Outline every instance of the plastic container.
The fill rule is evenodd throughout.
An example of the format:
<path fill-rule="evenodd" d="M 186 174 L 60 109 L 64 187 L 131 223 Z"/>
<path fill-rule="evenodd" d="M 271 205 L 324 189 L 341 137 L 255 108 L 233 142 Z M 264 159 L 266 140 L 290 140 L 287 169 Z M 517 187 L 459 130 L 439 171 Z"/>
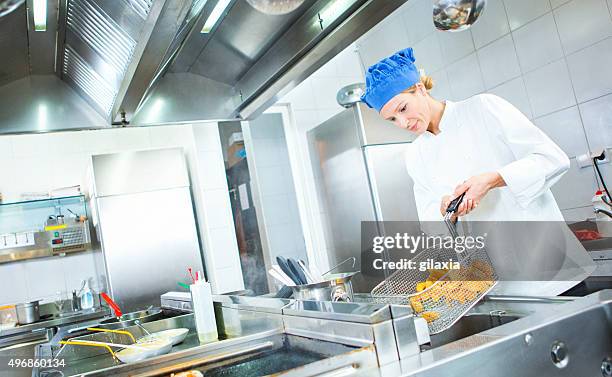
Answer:
<path fill-rule="evenodd" d="M 4 306 L 0 306 L 0 331 L 4 329 L 11 328 L 16 326 L 18 321 L 17 316 L 16 309 L 14 305 L 8 305 Z"/>
<path fill-rule="evenodd" d="M 85 280 L 85 285 L 82 292 L 80 297 L 81 309 L 85 310 L 93 308 L 94 305 L 93 294 L 89 286 L 89 280 Z"/>
<path fill-rule="evenodd" d="M 218 335 L 212 297 L 211 287 L 209 283 L 202 280 L 199 280 L 190 285 L 190 289 L 192 298 L 193 309 L 198 336 L 200 343 L 209 343 L 218 339 Z"/>
<path fill-rule="evenodd" d="M 602 237 L 612 237 L 612 218 L 603 213 L 596 213 L 596 222 L 598 231 Z M 601 209 L 605 210 L 609 212 L 612 211 L 612 208 L 603 201 L 603 197 L 605 194 L 600 190 L 595 193 L 595 194 L 592 200 L 593 209 Z"/>

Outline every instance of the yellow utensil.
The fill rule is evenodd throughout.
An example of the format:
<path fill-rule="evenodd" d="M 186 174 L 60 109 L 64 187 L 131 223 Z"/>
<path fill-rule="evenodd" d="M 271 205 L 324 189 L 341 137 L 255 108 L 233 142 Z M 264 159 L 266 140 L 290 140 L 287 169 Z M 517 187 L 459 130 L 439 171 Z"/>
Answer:
<path fill-rule="evenodd" d="M 134 343 L 136 343 L 136 340 L 134 336 L 130 332 L 123 330 L 101 329 L 103 328 L 87 328 L 87 330 L 93 331 L 104 332 L 115 333 L 120 334 L 127 335 L 131 338 Z"/>
<path fill-rule="evenodd" d="M 80 345 L 84 346 L 101 347 L 105 348 L 110 352 L 114 359 L 118 359 L 115 354 L 112 350 L 109 345 L 105 344 L 89 343 L 90 342 L 80 341 L 61 341 L 58 343 L 68 345 Z"/>

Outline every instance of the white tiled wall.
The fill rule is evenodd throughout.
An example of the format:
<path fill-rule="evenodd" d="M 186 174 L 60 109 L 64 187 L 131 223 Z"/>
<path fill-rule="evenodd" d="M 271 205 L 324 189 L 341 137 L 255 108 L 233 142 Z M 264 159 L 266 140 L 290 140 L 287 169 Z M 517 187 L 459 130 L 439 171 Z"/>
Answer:
<path fill-rule="evenodd" d="M 37 300 L 48 302 L 54 300 L 57 292 L 64 292 L 70 294 L 75 289 L 79 289 L 83 279 L 91 278 L 91 288 L 95 291 L 99 291 L 101 273 L 97 271 L 93 252 L 87 252 L 61 257 L 38 259 L 0 265 L 0 301 L 0 305 Z"/>
<path fill-rule="evenodd" d="M 223 173 L 223 164 L 216 122 L 207 124 L 166 126 L 125 129 L 109 129 L 0 137 L 0 189 L 6 202 L 18 199 L 21 191 L 46 191 L 58 187 L 82 184 L 89 156 L 95 154 L 143 149 L 179 146 L 184 148 L 189 166 L 200 229 L 200 234 L 204 234 L 205 249 L 209 251 L 206 261 L 213 284 L 219 291 L 230 290 L 242 284 L 241 278 L 236 279 L 235 268 L 228 274 L 216 274 L 217 260 L 223 261 L 225 267 L 232 267 L 232 258 L 216 256 L 223 252 L 238 258 L 235 238 L 216 240 L 217 230 L 232 227 L 232 216 L 227 197 L 227 187 L 224 174 L 220 174 L 217 164 Z M 0 304 L 39 299 L 52 300 L 58 291 L 70 291 L 79 287 L 81 279 L 92 277 L 95 290 L 104 285 L 103 271 L 96 271 L 95 253 L 87 252 L 65 257 L 55 257 L 0 265 Z"/>
<path fill-rule="evenodd" d="M 230 201 L 218 124 L 212 121 L 211 123 L 193 124 L 193 134 L 195 143 L 196 155 L 192 170 L 196 172 L 197 178 L 192 179 L 194 196 L 200 204 L 196 209 L 198 217 L 203 246 L 206 251 L 204 255 L 207 271 L 214 293 L 221 293 L 245 289 L 244 285 Z"/>
<path fill-rule="evenodd" d="M 593 168 L 579 169 L 575 162 L 575 156 L 597 148 L 612 146 L 612 0 L 488 0 L 485 11 L 477 23 L 468 31 L 457 33 L 436 32 L 431 19 L 431 0 L 410 0 L 356 42 L 363 65 L 368 66 L 402 48 L 414 47 L 417 65 L 434 78 L 436 84 L 431 94 L 438 99 L 460 100 L 481 92 L 493 93 L 510 101 L 562 147 L 572 159 L 571 171 L 555 187 L 554 193 L 567 218 L 590 215 L 590 200 L 597 186 Z M 602 168 L 608 172 L 610 164 Z"/>
<path fill-rule="evenodd" d="M 291 257 L 298 260 L 308 261 L 294 184 L 294 180 L 291 169 L 281 114 L 264 114 L 257 119 L 249 122 L 249 132 L 245 134 L 245 139 L 250 136 L 250 145 L 247 143 L 247 152 L 252 158 L 249 163 L 249 168 L 256 170 L 250 174 L 255 173 L 259 196 L 261 200 L 262 217 L 268 242 L 268 258 L 274 265 L 276 256 Z"/>

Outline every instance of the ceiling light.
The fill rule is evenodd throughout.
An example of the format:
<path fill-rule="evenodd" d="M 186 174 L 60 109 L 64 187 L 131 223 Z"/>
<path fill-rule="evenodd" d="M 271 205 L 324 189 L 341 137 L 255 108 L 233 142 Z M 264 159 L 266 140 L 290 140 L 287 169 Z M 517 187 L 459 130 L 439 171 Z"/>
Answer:
<path fill-rule="evenodd" d="M 36 31 L 46 31 L 47 5 L 47 0 L 33 0 L 34 29 Z"/>
<path fill-rule="evenodd" d="M 335 0 L 324 7 L 319 13 L 319 19 L 315 23 L 321 26 L 321 28 L 326 27 L 334 21 L 352 5 L 354 4 L 355 0 Z"/>
<path fill-rule="evenodd" d="M 274 15 L 281 15 L 289 13 L 293 11 L 299 7 L 305 0 L 246 0 L 250 5 L 257 10 L 265 14 Z"/>
<path fill-rule="evenodd" d="M 231 1 L 232 0 L 219 0 L 205 22 L 205 23 L 200 33 L 209 33 L 212 29 L 217 23 L 223 14 L 225 10 Z"/>
<path fill-rule="evenodd" d="M 39 102 L 37 111 L 38 113 L 37 121 L 39 130 L 46 130 L 48 125 L 48 109 L 46 104 L 44 103 L 40 103 Z"/>

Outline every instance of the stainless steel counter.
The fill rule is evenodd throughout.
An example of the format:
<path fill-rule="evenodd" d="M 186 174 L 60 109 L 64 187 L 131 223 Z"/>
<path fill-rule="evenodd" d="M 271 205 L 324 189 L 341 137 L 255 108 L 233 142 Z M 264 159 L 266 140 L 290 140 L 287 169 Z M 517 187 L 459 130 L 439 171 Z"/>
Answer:
<path fill-rule="evenodd" d="M 59 354 L 69 362 L 63 375 L 108 376 L 168 376 L 172 372 L 194 368 L 213 375 L 222 367 L 227 371 L 241 371 L 242 375 L 262 375 L 266 369 L 256 361 L 272 363 L 270 353 L 279 352 L 288 358 L 274 358 L 276 371 L 284 376 L 338 375 L 347 376 L 455 376 L 459 375 L 482 376 L 580 376 L 601 375 L 602 362 L 612 355 L 612 290 L 606 290 L 582 298 L 490 297 L 478 305 L 449 330 L 432 336 L 423 343 L 414 327 L 407 326 L 413 318 L 408 308 L 357 304 L 348 305 L 325 303 L 311 304 L 290 300 L 260 301 L 256 298 L 231 298 L 217 305 L 217 320 L 223 324 L 220 341 L 201 345 L 195 335 L 192 314 L 144 324 L 150 332 L 173 327 L 188 327 L 191 332 L 185 342 L 173 348 L 172 353 L 131 364 L 118 364 L 104 350 L 90 347 L 66 348 Z M 313 351 L 320 350 L 321 359 L 314 358 L 302 366 L 290 356 Z M 93 334 L 80 338 L 113 341 L 120 341 L 115 334 Z M 39 346 L 41 356 L 57 355 L 58 348 Z M 142 330 L 133 326 L 128 330 L 136 336 L 142 335 Z"/>
<path fill-rule="evenodd" d="M 47 320 L 39 321 L 31 324 L 23 325 L 18 325 L 18 326 L 0 331 L 0 347 L 2 347 L 4 338 L 40 330 L 45 328 L 65 326 L 75 323 L 102 318 L 110 314 L 110 312 L 105 308 L 98 307 L 90 310 L 83 310 L 76 312 L 67 313 L 60 315 L 55 314 Z"/>
<path fill-rule="evenodd" d="M 533 300 L 498 301 L 493 305 L 499 308 L 509 308 L 508 312 L 520 312 L 528 307 L 529 315 L 512 319 L 506 323 L 498 324 L 475 334 L 422 352 L 418 354 L 381 367 L 363 371 L 364 376 L 406 377 L 427 376 L 445 377 L 456 376 L 519 376 L 524 377 L 561 376 L 609 376 L 612 365 L 612 290 L 604 290 L 585 297 L 565 300 L 554 298 L 537 302 Z M 470 314 L 454 326 L 460 326 Z M 491 301 L 482 306 L 491 305 Z"/>
<path fill-rule="evenodd" d="M 59 315 L 55 314 L 49 319 L 0 331 L 0 375 L 4 376 L 19 377 L 29 377 L 32 373 L 31 368 L 9 368 L 6 364 L 11 359 L 32 360 L 35 356 L 35 347 L 40 344 L 50 341 L 56 332 L 58 328 L 97 322 L 110 313 L 105 309 L 99 307 L 91 310 L 70 313 L 65 315 Z"/>

